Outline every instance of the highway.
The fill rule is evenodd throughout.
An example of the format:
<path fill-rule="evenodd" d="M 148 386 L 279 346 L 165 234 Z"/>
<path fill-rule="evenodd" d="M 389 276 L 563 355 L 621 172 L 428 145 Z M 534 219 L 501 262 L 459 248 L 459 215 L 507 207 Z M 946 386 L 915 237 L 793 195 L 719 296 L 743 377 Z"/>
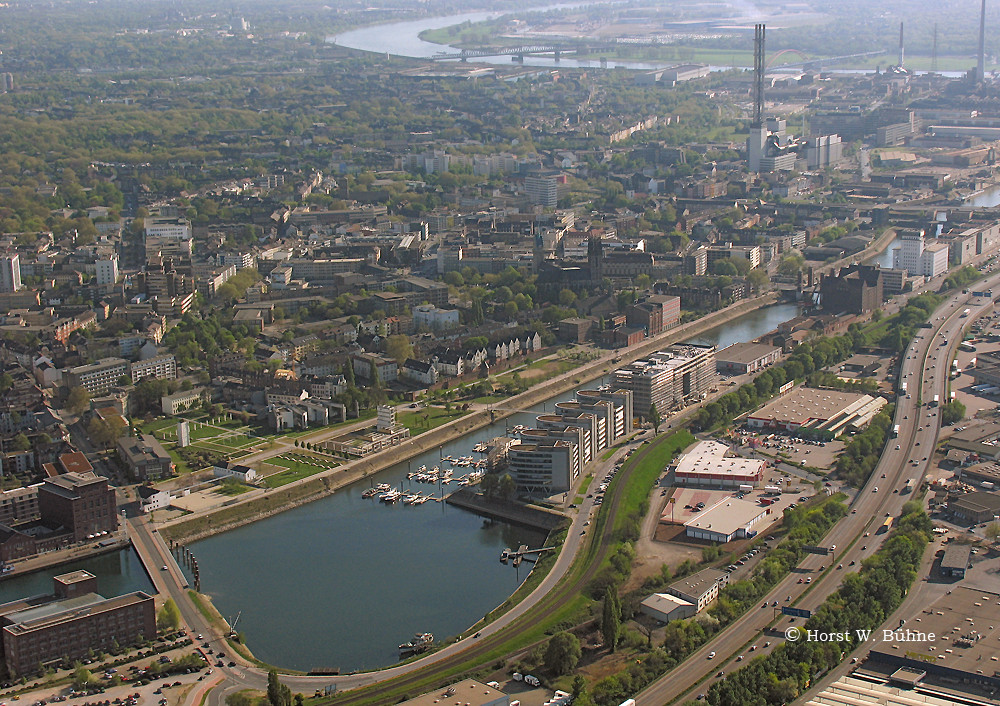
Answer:
<path fill-rule="evenodd" d="M 739 668 L 738 656 L 752 657 L 760 654 L 764 642 L 770 641 L 772 650 L 780 641 L 783 630 L 799 622 L 786 617 L 776 618 L 774 603 L 813 610 L 838 588 L 845 574 L 858 568 L 862 559 L 876 551 L 884 536 L 877 531 L 888 515 L 897 516 L 903 504 L 913 496 L 901 492 L 906 480 L 913 477 L 917 484 L 930 464 L 940 427 L 940 409 L 927 405 L 935 393 L 945 402 L 950 361 L 966 326 L 992 305 L 992 299 L 956 293 L 943 302 L 931 316 L 932 329 L 920 329 L 901 360 L 900 381 L 907 381 L 908 394 L 897 399 L 894 423 L 900 426 L 899 438 L 889 442 L 872 476 L 856 497 L 849 514 L 828 533 L 824 545 L 837 547 L 834 556 L 809 555 L 765 597 L 769 608 L 753 608 L 677 667 L 636 696 L 637 706 L 656 706 L 695 698 L 706 691 L 718 672 L 728 673 Z M 979 290 L 1000 285 L 1000 276 L 994 275 L 974 286 Z M 961 315 L 966 307 L 973 311 L 967 318 Z M 749 645 L 757 645 L 757 651 L 749 652 Z M 718 653 L 715 659 L 707 658 L 712 651 Z M 810 584 L 805 584 L 804 577 L 813 577 Z"/>

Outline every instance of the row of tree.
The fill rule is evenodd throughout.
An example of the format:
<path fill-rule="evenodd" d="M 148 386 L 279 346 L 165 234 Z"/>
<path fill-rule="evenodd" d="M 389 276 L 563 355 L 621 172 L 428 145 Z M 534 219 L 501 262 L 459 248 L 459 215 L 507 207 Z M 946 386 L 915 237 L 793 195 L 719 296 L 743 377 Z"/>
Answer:
<path fill-rule="evenodd" d="M 838 642 L 801 641 L 783 643 L 767 656 L 754 659 L 744 667 L 712 685 L 706 698 L 711 706 L 743 706 L 750 704 L 776 706 L 794 701 L 821 675 L 837 666 L 844 657 L 859 645 L 859 631 L 877 629 L 898 608 L 916 577 L 923 553 L 929 541 L 931 522 L 919 503 L 911 501 L 904 505 L 903 514 L 898 526 L 876 554 L 864 561 L 860 572 L 847 574 L 840 589 L 828 598 L 805 625 L 805 629 L 842 635 L 846 638 Z"/>

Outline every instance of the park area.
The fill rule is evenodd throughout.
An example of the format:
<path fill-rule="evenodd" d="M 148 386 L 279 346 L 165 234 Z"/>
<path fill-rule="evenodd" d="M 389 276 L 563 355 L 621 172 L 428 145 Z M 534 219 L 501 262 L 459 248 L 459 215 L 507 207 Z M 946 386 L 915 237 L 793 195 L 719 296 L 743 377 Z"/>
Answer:
<path fill-rule="evenodd" d="M 302 451 L 290 451 L 260 463 L 259 471 L 263 478 L 263 484 L 269 488 L 277 488 L 316 474 L 336 467 L 339 463 L 333 457 L 320 455 Z"/>

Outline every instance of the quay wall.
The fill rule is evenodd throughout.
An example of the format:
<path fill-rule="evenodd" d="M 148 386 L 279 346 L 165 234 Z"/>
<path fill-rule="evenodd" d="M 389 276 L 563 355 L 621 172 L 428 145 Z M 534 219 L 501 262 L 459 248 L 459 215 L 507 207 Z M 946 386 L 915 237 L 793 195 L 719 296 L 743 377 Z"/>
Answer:
<path fill-rule="evenodd" d="M 189 542 L 239 527 L 326 496 L 388 467 L 395 465 L 503 419 L 597 378 L 626 363 L 640 358 L 667 346 L 687 339 L 777 301 L 777 293 L 770 292 L 761 296 L 739 302 L 694 321 L 678 326 L 629 348 L 615 351 L 621 358 L 614 362 L 609 354 L 534 386 L 530 389 L 505 401 L 502 409 L 474 411 L 454 421 L 418 435 L 396 446 L 350 463 L 273 490 L 259 490 L 248 493 L 234 504 L 168 521 L 159 526 L 165 538 L 181 542 Z"/>

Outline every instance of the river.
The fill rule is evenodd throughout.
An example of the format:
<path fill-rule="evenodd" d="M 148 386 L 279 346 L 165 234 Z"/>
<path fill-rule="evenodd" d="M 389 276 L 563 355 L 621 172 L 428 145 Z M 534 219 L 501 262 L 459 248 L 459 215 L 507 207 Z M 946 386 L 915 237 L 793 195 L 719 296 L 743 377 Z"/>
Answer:
<path fill-rule="evenodd" d="M 243 633 L 255 655 L 267 662 L 295 669 L 336 668 L 344 672 L 392 665 L 398 658 L 397 646 L 419 632 L 432 632 L 440 640 L 461 633 L 509 597 L 526 577 L 530 564 L 516 568 L 499 563 L 501 549 L 525 544 L 537 548 L 545 538 L 540 532 L 489 521 L 437 501 L 418 506 L 386 505 L 360 497 L 367 482 L 258 522 L 189 545 L 199 562 L 203 589 L 222 613 Z M 133 550 L 129 549 L 47 571 L 0 581 L 0 601 L 51 592 L 51 576 L 81 567 L 99 576 L 99 591 L 108 596 L 134 590 L 151 590 L 150 581 Z M 371 482 L 407 487 L 406 470 L 438 464 L 439 455 L 466 456 L 477 441 L 505 434 L 507 427 L 533 424 L 535 415 L 574 395 L 571 391 L 427 454 L 373 475 Z M 797 304 L 777 304 L 748 314 L 692 340 L 721 347 L 753 339 L 801 313 Z M 411 485 L 416 489 L 441 495 L 436 486 Z"/>
<path fill-rule="evenodd" d="M 475 23 L 499 17 L 510 12 L 473 12 L 446 16 L 391 23 L 364 27 L 327 38 L 327 41 L 343 47 L 383 54 L 426 59 L 445 53 L 458 55 L 456 50 L 448 46 L 425 41 L 418 35 L 427 30 L 438 29 L 467 22 Z M 605 64 L 595 61 L 561 58 L 558 62 L 552 57 L 526 55 L 523 65 L 550 67 L 581 68 L 603 67 L 642 70 L 652 70 L 672 65 L 677 62 L 650 63 L 610 60 Z M 513 63 L 510 56 L 487 56 L 474 58 L 476 63 L 504 64 L 509 66 Z M 531 10 L 544 10 L 575 6 L 577 4 L 560 4 Z"/>
<path fill-rule="evenodd" d="M 1000 205 L 1000 186 L 994 186 L 984 190 L 982 193 L 978 194 L 965 202 L 962 206 L 970 206 L 980 208 L 992 208 Z"/>

